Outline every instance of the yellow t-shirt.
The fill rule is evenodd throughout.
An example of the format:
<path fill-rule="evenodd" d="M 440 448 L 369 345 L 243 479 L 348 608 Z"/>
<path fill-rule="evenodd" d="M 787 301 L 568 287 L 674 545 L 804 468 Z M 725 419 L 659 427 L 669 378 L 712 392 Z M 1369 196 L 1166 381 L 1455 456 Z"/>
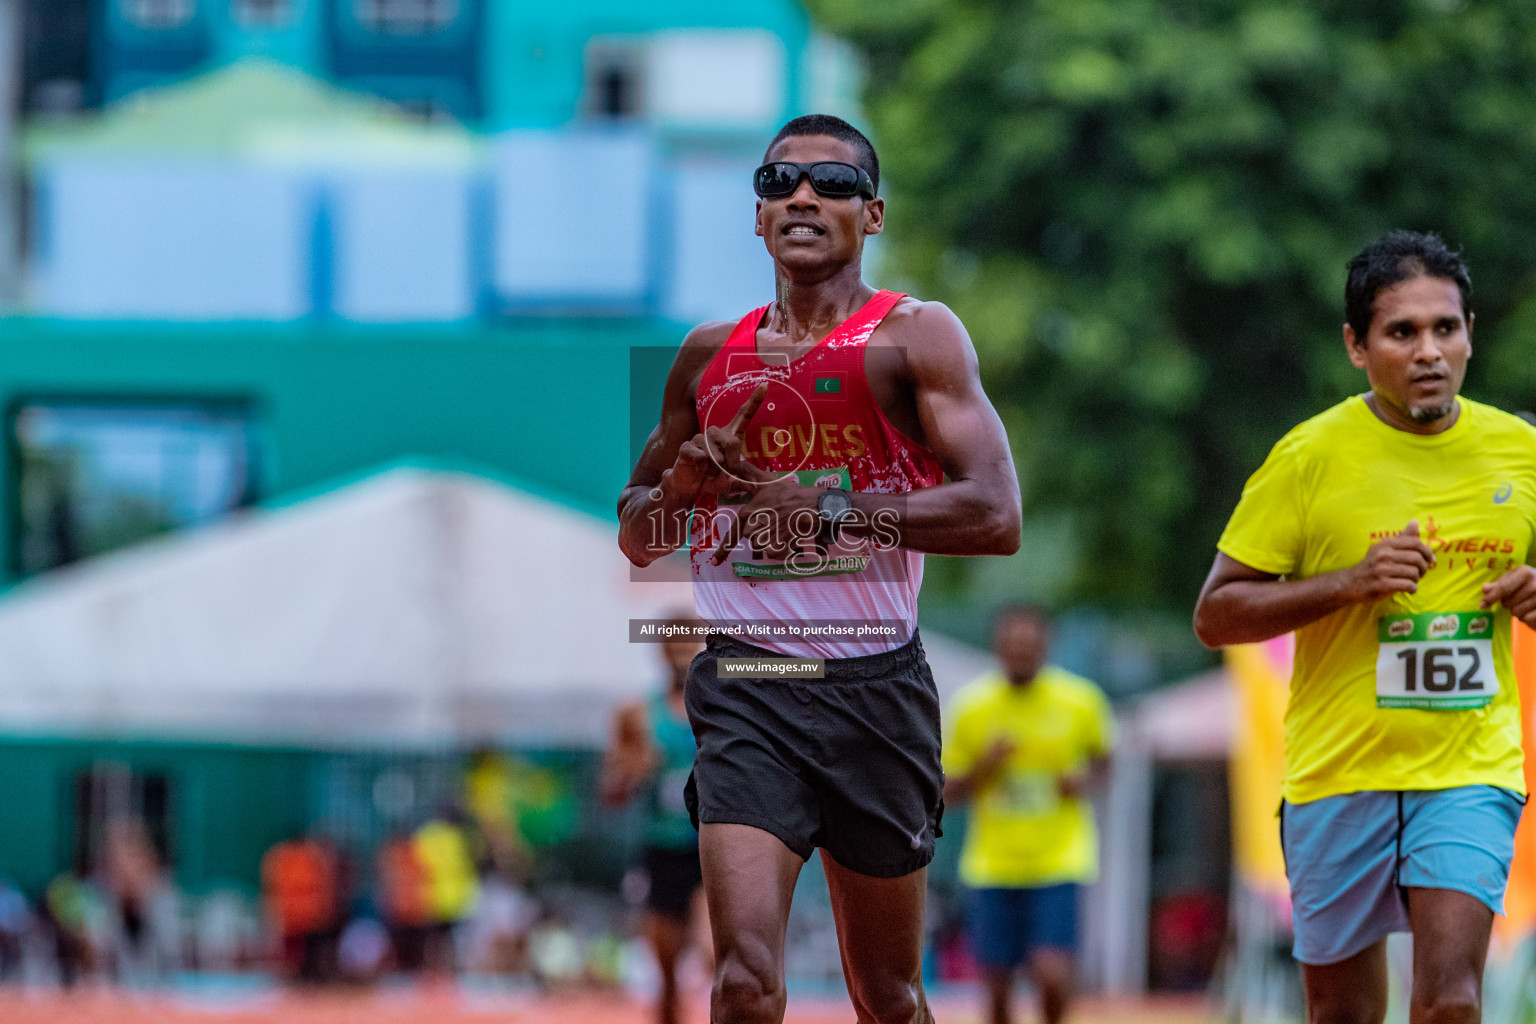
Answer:
<path fill-rule="evenodd" d="M 1297 630 L 1295 664 L 1285 722 L 1287 762 L 1284 798 L 1296 803 L 1362 790 L 1422 790 L 1488 783 L 1524 793 L 1520 716 L 1511 650 L 1511 615 L 1501 606 L 1491 613 L 1479 611 L 1482 586 L 1532 558 L 1536 524 L 1536 430 L 1516 417 L 1462 397 L 1456 424 L 1437 435 L 1417 435 L 1387 426 L 1358 395 L 1301 424 L 1284 437 L 1250 480 L 1217 547 L 1230 557 L 1258 570 L 1299 580 L 1356 565 L 1376 539 L 1402 531 L 1412 519 L 1437 559 L 1414 593 L 1340 610 Z"/>
<path fill-rule="evenodd" d="M 961 881 L 975 888 L 1013 888 L 1090 881 L 1097 875 L 1097 837 L 1089 801 L 1059 796 L 1058 777 L 1082 771 L 1092 759 L 1108 752 L 1113 742 L 1113 718 L 1105 696 L 1092 682 L 1049 664 L 1026 686 L 1014 688 L 1000 672 L 988 673 L 956 694 L 947 719 L 943 761 L 947 774 L 965 775 L 997 740 L 1009 738 L 1016 747 L 995 781 L 974 795 L 960 867 Z"/>

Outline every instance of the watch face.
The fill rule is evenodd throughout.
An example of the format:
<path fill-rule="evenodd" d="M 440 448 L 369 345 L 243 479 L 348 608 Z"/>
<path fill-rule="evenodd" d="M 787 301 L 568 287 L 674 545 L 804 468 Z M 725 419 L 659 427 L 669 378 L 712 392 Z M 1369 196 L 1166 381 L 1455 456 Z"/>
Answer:
<path fill-rule="evenodd" d="M 840 518 L 852 509 L 851 497 L 843 491 L 837 490 L 832 490 L 823 493 L 818 499 L 818 509 L 824 518 Z"/>

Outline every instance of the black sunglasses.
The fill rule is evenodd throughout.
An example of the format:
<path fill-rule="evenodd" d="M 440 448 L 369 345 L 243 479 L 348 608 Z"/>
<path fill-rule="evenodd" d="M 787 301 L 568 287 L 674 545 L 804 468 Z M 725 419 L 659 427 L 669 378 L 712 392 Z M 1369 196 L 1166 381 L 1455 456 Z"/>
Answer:
<path fill-rule="evenodd" d="M 794 193 L 803 177 L 808 177 L 815 192 L 826 198 L 850 198 L 861 194 L 872 200 L 876 195 L 875 187 L 870 177 L 862 168 L 846 163 L 834 161 L 823 161 L 805 164 L 785 161 L 778 161 L 762 165 L 754 172 L 753 189 L 759 197 L 766 199 L 786 198 Z"/>

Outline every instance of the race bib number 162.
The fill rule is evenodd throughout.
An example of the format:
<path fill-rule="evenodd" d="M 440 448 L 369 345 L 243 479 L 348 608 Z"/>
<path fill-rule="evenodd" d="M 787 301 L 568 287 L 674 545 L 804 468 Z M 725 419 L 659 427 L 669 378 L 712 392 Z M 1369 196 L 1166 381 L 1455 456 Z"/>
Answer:
<path fill-rule="evenodd" d="M 1436 710 L 1464 710 L 1486 706 L 1499 689 L 1493 658 L 1493 615 L 1487 611 L 1388 615 L 1379 620 L 1379 649 L 1376 671 L 1376 703 L 1379 708 L 1414 708 Z"/>

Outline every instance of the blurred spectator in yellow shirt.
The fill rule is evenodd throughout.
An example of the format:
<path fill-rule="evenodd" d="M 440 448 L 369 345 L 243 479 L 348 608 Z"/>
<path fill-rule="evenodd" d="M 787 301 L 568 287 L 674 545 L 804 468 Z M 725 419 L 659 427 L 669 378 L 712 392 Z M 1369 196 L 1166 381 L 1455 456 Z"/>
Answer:
<path fill-rule="evenodd" d="M 1113 742 L 1113 719 L 1106 696 L 1091 682 L 1046 662 L 1051 621 L 1044 610 L 1027 604 L 1004 607 L 995 622 L 994 643 L 1000 666 L 958 692 L 947 715 L 945 802 L 972 804 L 959 874 L 971 890 L 967 925 L 972 947 L 985 975 L 991 1024 L 1009 1024 L 1012 976 L 1024 965 L 1040 995 L 1045 1024 L 1059 1024 L 1074 990 L 1078 887 L 1097 874 L 1097 835 L 1086 793 L 1104 766 Z"/>

